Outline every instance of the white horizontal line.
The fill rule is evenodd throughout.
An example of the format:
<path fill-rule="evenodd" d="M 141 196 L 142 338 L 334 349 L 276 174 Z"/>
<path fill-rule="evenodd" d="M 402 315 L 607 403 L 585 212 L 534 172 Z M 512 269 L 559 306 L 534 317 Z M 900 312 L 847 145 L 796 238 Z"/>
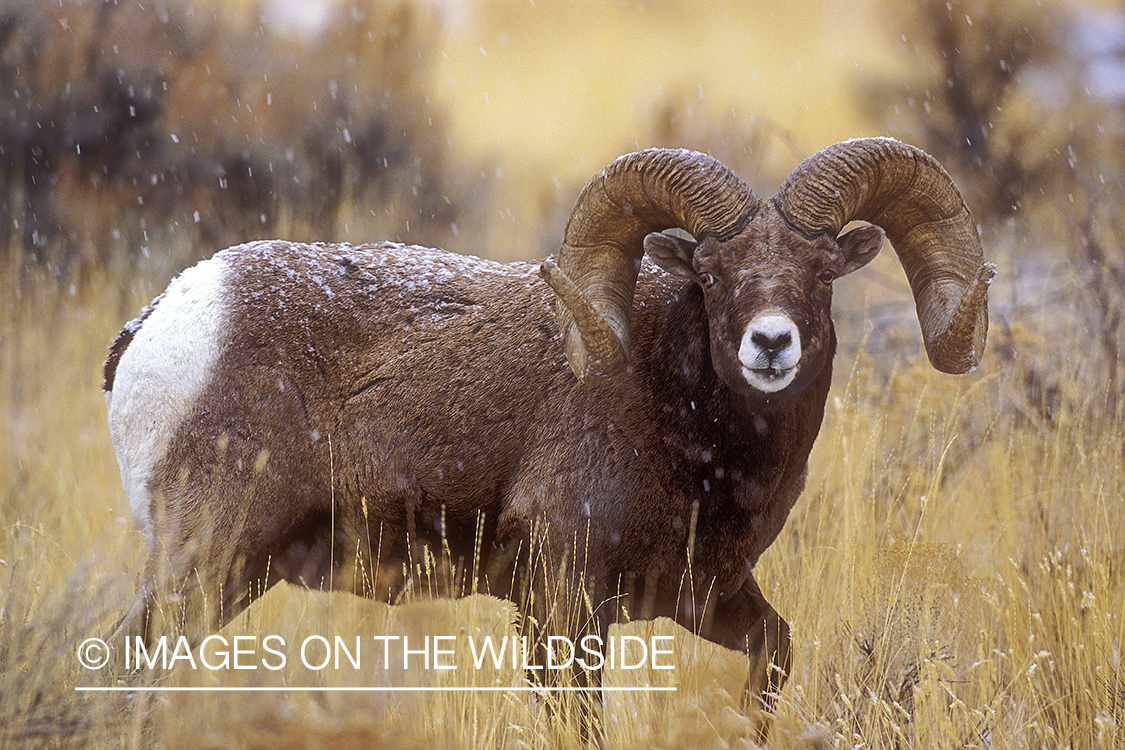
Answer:
<path fill-rule="evenodd" d="M 74 691 L 97 692 L 674 692 L 679 689 L 674 686 L 665 687 L 657 686 L 622 687 L 583 687 L 573 686 L 551 687 L 520 686 L 506 687 L 420 687 L 398 686 L 374 687 L 348 687 L 330 686 L 326 687 L 248 686 L 244 687 L 222 686 L 143 686 L 139 687 L 117 686 L 77 686 Z"/>

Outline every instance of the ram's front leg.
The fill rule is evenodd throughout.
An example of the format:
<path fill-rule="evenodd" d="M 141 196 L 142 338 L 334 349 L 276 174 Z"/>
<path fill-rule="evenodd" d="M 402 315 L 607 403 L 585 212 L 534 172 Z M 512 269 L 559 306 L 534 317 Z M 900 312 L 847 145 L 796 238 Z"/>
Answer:
<path fill-rule="evenodd" d="M 601 734 L 603 673 L 606 667 L 607 642 L 611 608 L 605 601 L 604 587 L 591 583 L 599 576 L 576 574 L 598 564 L 575 555 L 575 545 L 565 540 L 531 532 L 530 555 L 521 555 L 518 564 L 517 588 L 511 593 L 520 610 L 520 632 L 526 648 L 527 678 L 531 684 L 541 686 L 544 705 L 558 722 L 573 729 L 585 741 L 597 743 Z"/>
<path fill-rule="evenodd" d="M 749 670 L 743 700 L 743 710 L 752 714 L 758 742 L 765 742 L 775 701 L 788 677 L 790 666 L 790 644 L 789 625 L 764 598 L 753 576 L 748 576 L 741 589 L 732 596 L 721 600 L 716 606 L 709 630 L 702 634 L 715 643 L 748 654 Z"/>

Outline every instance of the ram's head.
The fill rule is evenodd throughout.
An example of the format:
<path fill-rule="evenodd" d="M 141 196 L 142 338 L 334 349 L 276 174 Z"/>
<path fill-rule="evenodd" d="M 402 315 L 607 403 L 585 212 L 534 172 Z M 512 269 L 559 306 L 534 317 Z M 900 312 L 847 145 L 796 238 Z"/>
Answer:
<path fill-rule="evenodd" d="M 557 262 L 544 261 L 543 274 L 558 296 L 557 309 L 569 364 L 581 380 L 596 383 L 614 379 L 630 367 L 629 318 L 641 256 L 645 252 L 663 268 L 698 283 L 704 292 L 714 369 L 733 390 L 755 399 L 775 399 L 800 390 L 821 372 L 832 352 L 831 287 L 834 280 L 865 265 L 879 252 L 886 232 L 900 257 L 914 295 L 925 346 L 933 366 L 945 372 L 964 373 L 979 364 L 987 329 L 987 288 L 996 269 L 984 262 L 975 223 L 951 179 L 934 159 L 918 149 L 888 138 L 841 142 L 810 157 L 791 174 L 772 199 L 761 202 L 738 176 L 709 156 L 689 151 L 651 150 L 623 156 L 590 181 L 578 199 Z M 839 235 L 844 226 L 855 219 L 871 223 Z M 659 232 L 671 228 L 684 229 L 690 238 Z"/>

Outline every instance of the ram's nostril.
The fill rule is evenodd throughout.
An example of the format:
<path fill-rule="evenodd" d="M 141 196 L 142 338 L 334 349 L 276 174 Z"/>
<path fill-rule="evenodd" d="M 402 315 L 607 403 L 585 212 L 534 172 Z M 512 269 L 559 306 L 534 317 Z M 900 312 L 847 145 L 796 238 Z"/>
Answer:
<path fill-rule="evenodd" d="M 760 331 L 756 331 L 751 334 L 751 341 L 763 350 L 774 353 L 778 352 L 792 344 L 792 337 L 790 332 L 786 331 L 775 333 L 768 333 Z"/>

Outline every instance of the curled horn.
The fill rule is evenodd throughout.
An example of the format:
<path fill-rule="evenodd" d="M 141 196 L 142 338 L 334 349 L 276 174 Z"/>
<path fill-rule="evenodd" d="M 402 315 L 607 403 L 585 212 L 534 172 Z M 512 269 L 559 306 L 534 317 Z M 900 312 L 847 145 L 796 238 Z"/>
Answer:
<path fill-rule="evenodd" d="M 810 156 L 787 178 L 775 197 L 775 206 L 792 228 L 809 238 L 826 233 L 835 237 L 848 221 L 863 220 L 882 227 L 899 255 L 912 291 L 927 353 L 935 369 L 954 374 L 970 371 L 978 365 L 983 352 L 987 330 L 987 291 L 996 267 L 984 262 L 975 222 L 953 182 L 936 160 L 921 150 L 889 138 L 869 138 L 842 142 Z"/>
<path fill-rule="evenodd" d="M 557 261 L 545 260 L 540 273 L 557 294 L 556 311 L 567 357 L 574 374 L 586 383 L 608 381 L 630 367 L 630 316 L 633 294 L 643 252 L 643 237 L 652 232 L 678 226 L 700 240 L 705 234 L 728 240 L 742 230 L 756 214 L 760 203 L 751 190 L 734 172 L 710 156 L 686 150 L 652 149 L 622 156 L 588 182 L 581 193 L 572 212 Z"/>

